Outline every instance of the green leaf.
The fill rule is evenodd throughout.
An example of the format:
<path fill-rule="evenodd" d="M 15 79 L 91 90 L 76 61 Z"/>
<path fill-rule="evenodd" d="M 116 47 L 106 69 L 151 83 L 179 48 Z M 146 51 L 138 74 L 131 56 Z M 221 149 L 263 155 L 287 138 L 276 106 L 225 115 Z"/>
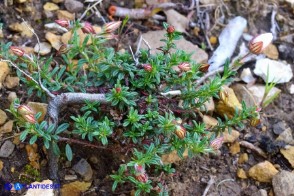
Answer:
<path fill-rule="evenodd" d="M 64 123 L 62 124 L 57 128 L 55 133 L 58 135 L 59 134 L 66 130 L 69 126 L 69 124 L 68 123 Z"/>
<path fill-rule="evenodd" d="M 72 150 L 69 144 L 66 144 L 66 149 L 65 147 L 66 152 L 66 156 L 69 161 L 72 161 L 73 155 Z"/>
<path fill-rule="evenodd" d="M 31 145 L 35 143 L 38 137 L 39 136 L 35 135 L 30 139 L 29 144 L 30 142 L 30 146 Z"/>
<path fill-rule="evenodd" d="M 29 130 L 26 130 L 22 132 L 20 136 L 20 140 L 23 142 L 26 138 L 28 133 L 29 133 Z"/>
<path fill-rule="evenodd" d="M 55 142 L 53 142 L 52 145 L 53 151 L 55 155 L 60 155 L 60 150 L 58 144 Z"/>

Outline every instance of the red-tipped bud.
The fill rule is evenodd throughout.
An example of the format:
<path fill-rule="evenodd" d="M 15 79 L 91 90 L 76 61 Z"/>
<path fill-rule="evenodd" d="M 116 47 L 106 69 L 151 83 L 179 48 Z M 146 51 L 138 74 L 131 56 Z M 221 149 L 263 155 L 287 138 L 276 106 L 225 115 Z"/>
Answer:
<path fill-rule="evenodd" d="M 216 138 L 210 142 L 210 147 L 214 149 L 215 150 L 216 150 L 220 149 L 223 143 L 224 139 L 224 137 L 218 137 Z"/>
<path fill-rule="evenodd" d="M 71 25 L 69 20 L 61 19 L 57 20 L 55 20 L 55 24 L 56 23 L 62 27 L 67 28 L 69 28 Z"/>
<path fill-rule="evenodd" d="M 85 22 L 83 27 L 82 28 L 82 32 L 86 34 L 96 34 L 95 30 L 91 24 L 87 22 Z"/>
<path fill-rule="evenodd" d="M 146 173 L 144 173 L 136 175 L 136 179 L 141 182 L 144 183 L 146 183 L 148 181 L 148 177 Z"/>
<path fill-rule="evenodd" d="M 260 114 L 256 111 L 257 112 L 257 116 L 251 119 L 250 121 L 250 125 L 254 127 L 255 127 L 261 124 Z"/>
<path fill-rule="evenodd" d="M 183 139 L 186 135 L 186 130 L 183 126 L 179 125 L 176 125 L 176 127 L 175 134 L 181 139 Z"/>
<path fill-rule="evenodd" d="M 262 53 L 267 46 L 272 42 L 273 38 L 273 37 L 272 33 L 264 33 L 266 34 L 261 34 L 253 38 L 249 43 L 249 48 L 250 52 L 254 54 L 258 54 Z"/>
<path fill-rule="evenodd" d="M 30 114 L 26 115 L 21 116 L 28 122 L 33 124 L 36 123 L 36 120 L 33 114 Z"/>
<path fill-rule="evenodd" d="M 121 88 L 119 87 L 117 87 L 116 89 L 115 87 L 116 93 L 120 93 L 121 92 Z"/>
<path fill-rule="evenodd" d="M 22 116 L 26 115 L 30 115 L 30 114 L 34 115 L 35 113 L 29 106 L 25 105 L 21 105 L 17 108 L 17 112 Z"/>
<path fill-rule="evenodd" d="M 19 57 L 21 57 L 25 54 L 24 50 L 21 49 L 21 48 L 14 46 L 10 46 L 10 50 L 11 50 L 13 54 Z"/>
<path fill-rule="evenodd" d="M 205 63 L 201 64 L 201 66 L 199 68 L 200 71 L 203 72 L 207 72 L 210 66 L 209 64 Z"/>
<path fill-rule="evenodd" d="M 175 29 L 175 27 L 171 25 L 169 25 L 166 31 L 168 32 L 166 33 L 170 33 L 168 34 L 174 33 Z"/>
<path fill-rule="evenodd" d="M 134 168 L 136 172 L 136 173 L 140 173 L 141 174 L 145 173 L 145 170 L 143 166 L 142 165 L 138 165 L 137 162 L 134 166 Z"/>
<path fill-rule="evenodd" d="M 69 50 L 68 46 L 66 44 L 62 44 L 56 54 L 57 56 L 63 54 L 67 53 Z"/>
<path fill-rule="evenodd" d="M 191 70 L 191 65 L 189 63 L 185 62 L 184 62 L 180 64 L 179 63 L 178 68 L 182 71 L 187 71 Z"/>
<path fill-rule="evenodd" d="M 145 71 L 150 72 L 152 71 L 152 66 L 149 64 L 144 64 L 142 65 Z"/>
<path fill-rule="evenodd" d="M 103 25 L 103 29 L 104 29 L 106 33 L 111 33 L 118 29 L 120 26 L 122 22 L 120 21 L 114 21 L 116 22 L 112 22 L 106 23 L 107 24 Z"/>

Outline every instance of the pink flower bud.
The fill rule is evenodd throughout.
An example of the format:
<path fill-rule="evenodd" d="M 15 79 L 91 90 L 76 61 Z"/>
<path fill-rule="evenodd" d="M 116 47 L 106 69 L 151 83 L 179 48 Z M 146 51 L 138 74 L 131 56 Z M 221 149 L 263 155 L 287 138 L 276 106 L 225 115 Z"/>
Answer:
<path fill-rule="evenodd" d="M 166 31 L 168 32 L 166 33 L 170 33 L 168 34 L 174 33 L 175 29 L 175 27 L 171 25 L 169 25 Z"/>
<path fill-rule="evenodd" d="M 14 46 L 10 46 L 10 51 L 11 49 L 12 53 L 19 57 L 21 57 L 25 54 L 24 50 L 23 50 L 19 47 Z"/>
<path fill-rule="evenodd" d="M 201 66 L 199 68 L 200 71 L 203 72 L 207 72 L 210 66 L 209 64 L 205 63 L 201 64 Z"/>
<path fill-rule="evenodd" d="M 120 87 L 116 87 L 118 88 L 115 88 L 116 92 L 119 93 L 121 92 L 121 88 Z"/>
<path fill-rule="evenodd" d="M 33 124 L 36 123 L 36 120 L 33 114 L 29 114 L 27 115 L 23 115 L 23 118 L 28 122 Z"/>
<path fill-rule="evenodd" d="M 142 65 L 145 71 L 150 72 L 152 71 L 152 66 L 149 64 L 144 64 Z"/>
<path fill-rule="evenodd" d="M 184 62 L 180 64 L 179 63 L 178 68 L 182 71 L 187 71 L 191 70 L 191 65 L 189 63 L 185 62 Z"/>
<path fill-rule="evenodd" d="M 85 22 L 83 27 L 82 28 L 82 32 L 86 34 L 96 34 L 96 33 L 93 27 L 89 22 Z"/>
<path fill-rule="evenodd" d="M 224 137 L 218 137 L 216 138 L 210 142 L 210 147 L 214 149 L 215 150 L 216 150 L 220 149 L 223 143 L 224 139 Z"/>
<path fill-rule="evenodd" d="M 120 26 L 122 22 L 120 21 L 114 21 L 116 22 L 112 22 L 106 23 L 107 24 L 103 25 L 103 29 L 104 29 L 106 33 L 111 33 L 118 29 Z"/>
<path fill-rule="evenodd" d="M 136 173 L 141 173 L 139 174 L 145 173 L 145 170 L 143 166 L 142 165 L 138 165 L 137 162 L 134 166 Z"/>
<path fill-rule="evenodd" d="M 23 116 L 26 115 L 31 115 L 29 114 L 34 115 L 35 113 L 29 106 L 25 105 L 21 105 L 17 108 L 17 112 L 21 115 Z"/>
<path fill-rule="evenodd" d="M 141 173 L 143 174 L 136 175 L 136 179 L 141 182 L 144 183 L 146 183 L 148 181 L 148 177 L 146 173 Z"/>
<path fill-rule="evenodd" d="M 272 33 L 263 33 L 265 34 L 261 34 L 253 38 L 249 43 L 249 48 L 250 52 L 254 54 L 258 54 L 262 53 L 265 48 L 272 42 L 273 38 L 273 37 Z"/>
<path fill-rule="evenodd" d="M 71 25 L 69 20 L 61 19 L 57 20 L 55 20 L 55 24 L 56 23 L 62 27 L 67 28 L 69 28 Z"/>
<path fill-rule="evenodd" d="M 183 139 L 186 135 L 186 130 L 183 126 L 179 125 L 176 125 L 176 127 L 175 134 L 181 139 Z"/>

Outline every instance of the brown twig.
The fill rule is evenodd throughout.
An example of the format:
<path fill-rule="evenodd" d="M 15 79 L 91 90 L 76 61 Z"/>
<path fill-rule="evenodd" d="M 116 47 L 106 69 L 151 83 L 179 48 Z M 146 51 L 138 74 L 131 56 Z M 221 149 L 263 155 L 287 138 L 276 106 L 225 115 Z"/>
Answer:
<path fill-rule="evenodd" d="M 252 150 L 256 152 L 261 156 L 265 158 L 267 158 L 267 156 L 265 152 L 261 149 L 260 148 L 253 145 L 253 144 L 246 141 L 241 141 L 238 143 L 242 146 Z"/>
<path fill-rule="evenodd" d="M 64 142 L 79 144 L 84 146 L 93 148 L 106 150 L 113 151 L 115 150 L 113 149 L 108 148 L 101 146 L 97 145 L 87 142 L 75 139 L 63 137 L 59 137 L 58 142 L 61 142 L 66 141 Z"/>

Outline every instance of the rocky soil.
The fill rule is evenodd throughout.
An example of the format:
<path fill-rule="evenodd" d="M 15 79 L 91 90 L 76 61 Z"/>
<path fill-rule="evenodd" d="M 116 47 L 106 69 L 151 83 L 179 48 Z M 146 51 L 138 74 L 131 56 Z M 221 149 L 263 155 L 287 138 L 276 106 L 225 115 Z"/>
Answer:
<path fill-rule="evenodd" d="M 242 35 L 237 44 L 233 58 L 243 51 L 252 37 L 260 33 L 273 32 L 275 36 L 273 43 L 263 54 L 249 58 L 243 67 L 239 70 L 236 78 L 229 88 L 229 97 L 236 106 L 243 100 L 248 105 L 260 104 L 265 88 L 265 80 L 269 69 L 269 80 L 278 83 L 268 96 L 267 100 L 278 94 L 277 98 L 266 107 L 261 114 L 262 123 L 257 127 L 247 126 L 241 130 L 233 130 L 231 134 L 224 133 L 225 141 L 218 153 L 181 160 L 174 153 L 162 157 L 163 162 L 172 163 L 178 172 L 166 180 L 171 195 L 232 195 L 264 196 L 268 195 L 285 196 L 294 195 L 294 103 L 293 99 L 294 89 L 293 75 L 294 65 L 294 1 L 290 0 L 263 1 L 247 0 L 233 1 L 211 0 L 200 0 L 200 5 L 194 4 L 200 13 L 183 8 L 190 6 L 192 1 L 168 1 L 181 5 L 168 10 L 163 10 L 157 13 L 163 20 L 148 17 L 144 19 L 131 19 L 128 24 L 129 31 L 119 44 L 109 43 L 121 50 L 128 50 L 129 46 L 136 47 L 136 41 L 141 34 L 146 39 L 154 51 L 159 47 L 159 40 L 163 37 L 162 22 L 166 21 L 175 26 L 177 30 L 183 32 L 185 39 L 176 42 L 178 48 L 193 52 L 192 58 L 198 63 L 207 63 L 220 44 L 218 39 L 221 33 L 228 26 L 229 20 L 241 15 L 247 22 L 246 28 L 241 31 Z M 26 0 L 6 0 L 0 2 L 0 23 L 3 27 L 0 31 L 0 42 L 12 42 L 16 45 L 21 46 L 28 54 L 40 51 L 40 55 L 49 56 L 56 53 L 62 43 L 67 43 L 71 36 L 67 30 L 55 25 L 54 19 L 65 19 L 72 20 L 83 17 L 82 21 L 88 21 L 95 25 L 95 31 L 100 31 L 104 21 L 119 20 L 117 16 L 109 16 L 107 9 L 110 5 L 114 5 L 129 8 L 139 8 L 166 2 L 157 0 L 113 1 L 105 0 L 83 15 L 88 7 L 92 5 L 97 1 L 57 0 L 42 1 Z M 19 138 L 20 132 L 13 124 L 13 118 L 6 110 L 15 98 L 27 103 L 36 111 L 41 111 L 45 116 L 48 106 L 35 96 L 27 97 L 25 88 L 13 70 L 5 63 L 0 61 L 0 192 L 7 195 L 53 195 L 53 190 L 47 190 L 40 193 L 35 190 L 7 191 L 3 185 L 7 182 L 20 182 L 31 183 L 36 181 L 48 183 L 48 163 L 47 154 L 40 142 L 30 146 L 27 142 L 20 142 Z M 108 152 L 95 150 L 87 147 L 74 146 L 75 158 L 71 163 L 62 157 L 60 161 L 61 195 L 133 195 L 133 187 L 120 187 L 114 194 L 111 190 L 112 182 L 109 176 L 115 170 L 122 161 L 123 157 Z M 217 100 L 212 100 L 207 106 L 208 110 L 203 119 L 207 126 L 215 125 L 217 115 L 225 113 L 232 109 L 227 105 L 221 111 Z M 33 28 L 40 38 L 40 49 L 32 32 L 28 28 Z M 81 40 L 86 35 L 80 32 Z"/>

